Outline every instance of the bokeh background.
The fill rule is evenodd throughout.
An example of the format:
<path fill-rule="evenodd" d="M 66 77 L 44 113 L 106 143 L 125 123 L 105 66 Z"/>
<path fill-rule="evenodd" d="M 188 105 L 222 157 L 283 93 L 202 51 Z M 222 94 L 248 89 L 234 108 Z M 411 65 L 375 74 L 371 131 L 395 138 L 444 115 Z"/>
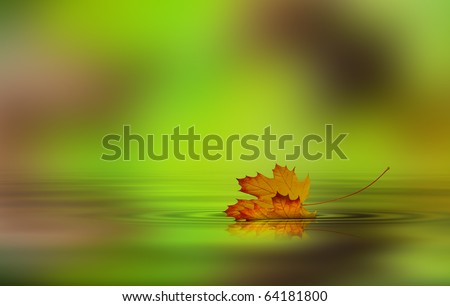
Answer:
<path fill-rule="evenodd" d="M 310 0 L 172 1 L 41 1 L 0 4 L 0 284 L 134 284 L 153 285 L 274 284 L 449 285 L 450 266 L 446 255 L 450 250 L 449 230 L 450 110 L 450 26 L 448 1 L 314 1 Z M 333 124 L 336 133 L 350 133 L 341 146 L 349 159 L 284 161 L 281 153 L 276 163 L 295 167 L 299 177 L 311 174 L 311 202 L 345 195 L 367 184 L 389 165 L 392 169 L 375 186 L 356 197 L 318 207 L 318 220 L 307 224 L 300 222 L 241 225 L 221 213 L 241 195 L 235 178 L 260 172 L 268 175 L 276 162 L 262 158 L 255 161 L 199 160 L 137 161 L 137 155 L 130 161 L 102 162 L 101 138 L 108 133 L 122 134 L 123 124 L 129 124 L 135 134 L 169 134 L 177 125 L 184 131 L 193 124 L 200 134 L 258 134 L 269 124 L 277 135 L 292 134 L 299 140 L 308 133 L 324 134 L 324 124 Z"/>

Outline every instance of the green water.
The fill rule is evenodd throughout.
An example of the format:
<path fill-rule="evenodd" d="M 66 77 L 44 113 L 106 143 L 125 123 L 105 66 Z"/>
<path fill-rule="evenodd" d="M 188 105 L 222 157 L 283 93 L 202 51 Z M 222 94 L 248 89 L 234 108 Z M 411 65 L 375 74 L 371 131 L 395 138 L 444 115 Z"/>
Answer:
<path fill-rule="evenodd" d="M 174 178 L 170 177 L 56 179 L 19 185 L 10 183 L 0 202 L 0 283 L 11 285 L 450 285 L 450 266 L 447 261 L 450 250 L 449 226 L 450 222 L 450 177 L 387 176 L 361 194 L 341 201 L 317 206 L 318 218 L 310 222 L 298 220 L 251 223 L 236 222 L 221 212 L 239 196 L 236 180 L 213 177 L 186 176 Z M 310 201 L 330 199 L 359 189 L 370 181 L 366 175 L 321 173 L 313 176 Z"/>

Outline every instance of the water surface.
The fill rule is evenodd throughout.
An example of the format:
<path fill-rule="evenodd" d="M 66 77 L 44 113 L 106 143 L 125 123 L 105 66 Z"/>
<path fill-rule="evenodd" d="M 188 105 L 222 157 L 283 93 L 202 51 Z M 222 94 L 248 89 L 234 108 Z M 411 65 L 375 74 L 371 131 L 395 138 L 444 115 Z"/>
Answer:
<path fill-rule="evenodd" d="M 11 285 L 450 285 L 450 266 L 447 259 L 450 249 L 449 227 L 450 223 L 450 179 L 446 177 L 423 178 L 391 176 L 356 196 L 341 201 L 312 207 L 319 212 L 316 220 L 283 220 L 252 222 L 236 222 L 222 213 L 239 195 L 236 181 L 190 176 L 183 177 L 107 178 L 54 179 L 24 184 L 10 183 L 0 202 L 0 283 Z M 367 184 L 367 176 L 322 174 L 313 183 L 311 190 L 311 201 L 328 199 L 351 192 Z"/>

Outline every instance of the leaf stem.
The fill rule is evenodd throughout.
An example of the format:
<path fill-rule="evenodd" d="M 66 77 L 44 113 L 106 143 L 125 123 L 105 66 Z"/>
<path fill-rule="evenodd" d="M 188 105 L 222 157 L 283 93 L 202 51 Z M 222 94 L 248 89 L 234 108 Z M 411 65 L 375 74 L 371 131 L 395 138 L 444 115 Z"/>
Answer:
<path fill-rule="evenodd" d="M 368 188 L 381 178 L 390 168 L 391 167 L 387 167 L 384 171 L 383 173 L 382 173 L 374 180 L 369 184 L 363 188 L 359 190 L 344 196 L 330 200 L 325 200 L 327 201 L 313 203 L 307 204 L 303 204 L 303 206 L 309 206 L 323 204 L 340 200 L 354 195 L 363 191 Z"/>

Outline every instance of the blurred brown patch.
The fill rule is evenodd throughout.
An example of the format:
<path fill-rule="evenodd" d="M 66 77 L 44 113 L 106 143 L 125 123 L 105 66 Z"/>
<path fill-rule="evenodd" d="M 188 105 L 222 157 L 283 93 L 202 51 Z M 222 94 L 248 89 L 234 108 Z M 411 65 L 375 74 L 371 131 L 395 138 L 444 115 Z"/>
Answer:
<path fill-rule="evenodd" d="M 148 71 L 144 64 L 140 65 L 136 60 L 118 56 L 106 56 L 83 54 L 77 51 L 59 50 L 57 46 L 47 46 L 23 42 L 16 45 L 12 43 L 0 57 L 0 64 L 3 68 L 0 72 L 0 142 L 2 146 L 0 153 L 0 171 L 12 176 L 28 170 L 25 162 L 33 153 L 32 142 L 36 143 L 42 132 L 63 129 L 65 124 L 71 122 L 78 126 L 88 124 L 94 125 L 99 119 L 103 122 L 109 118 L 114 118 L 116 114 L 122 114 L 132 109 L 130 101 L 137 91 L 142 78 L 147 77 Z"/>
<path fill-rule="evenodd" d="M 249 30 L 250 40 L 256 42 L 259 48 L 283 50 L 295 59 L 310 62 L 313 70 L 311 78 L 317 80 L 320 91 L 336 96 L 351 96 L 363 94 L 371 94 L 383 91 L 395 84 L 396 72 L 399 68 L 394 59 L 394 53 L 391 40 L 386 33 L 379 33 L 367 24 L 359 20 L 352 19 L 351 13 L 340 1 L 290 0 L 265 0 L 254 2 L 249 10 L 247 23 Z"/>

